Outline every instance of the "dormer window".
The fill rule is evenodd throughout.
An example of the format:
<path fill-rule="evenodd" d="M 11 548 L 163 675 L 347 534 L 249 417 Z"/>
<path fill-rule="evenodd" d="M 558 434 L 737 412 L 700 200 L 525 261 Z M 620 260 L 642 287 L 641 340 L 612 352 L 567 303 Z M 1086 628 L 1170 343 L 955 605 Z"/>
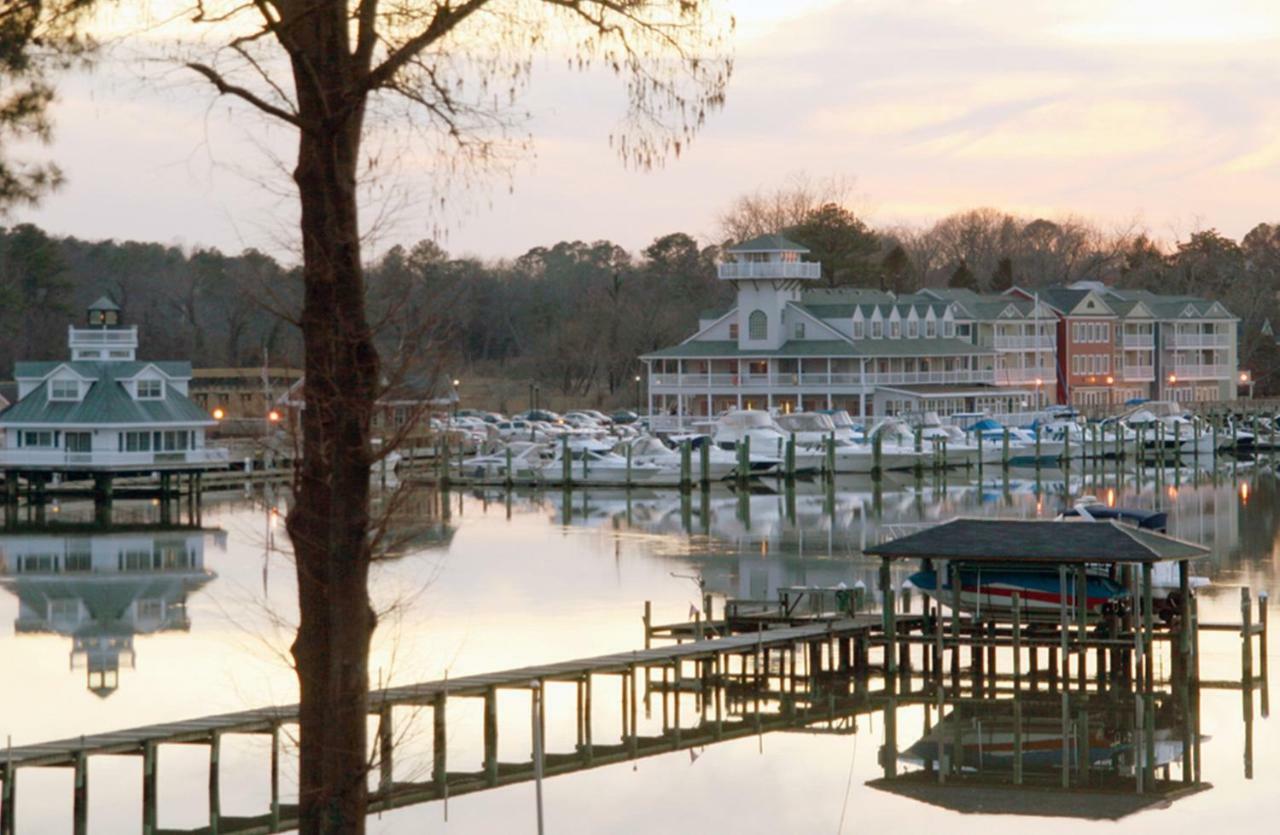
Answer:
<path fill-rule="evenodd" d="M 933 338 L 937 336 L 937 324 L 935 320 L 931 319 L 926 321 L 925 328 L 925 334 L 927 338 Z"/>
<path fill-rule="evenodd" d="M 72 379 L 55 379 L 50 381 L 49 394 L 49 399 L 55 401 L 74 401 L 79 400 L 80 394 L 79 381 Z"/>
<path fill-rule="evenodd" d="M 805 339 L 805 323 L 801 322 L 797 322 L 795 325 L 795 339 Z"/>
<path fill-rule="evenodd" d="M 901 332 L 901 323 L 897 320 L 890 320 L 890 338 L 895 339 L 900 338 Z"/>
<path fill-rule="evenodd" d="M 908 338 L 914 339 L 919 337 L 919 322 L 916 320 L 908 320 L 907 331 Z"/>
<path fill-rule="evenodd" d="M 163 396 L 163 382 L 160 380 L 153 379 L 149 380 L 139 380 L 137 383 L 137 399 L 141 400 L 148 399 L 161 399 Z"/>
<path fill-rule="evenodd" d="M 954 322 L 950 320 L 946 320 L 944 323 L 944 333 L 945 337 L 950 338 L 955 336 L 955 326 Z"/>
<path fill-rule="evenodd" d="M 873 321 L 871 324 L 871 338 L 875 339 L 879 339 L 883 337 L 883 322 L 879 321 Z"/>
<path fill-rule="evenodd" d="M 860 320 L 854 320 L 852 327 L 853 339 L 861 339 L 864 337 L 865 329 L 865 323 Z"/>

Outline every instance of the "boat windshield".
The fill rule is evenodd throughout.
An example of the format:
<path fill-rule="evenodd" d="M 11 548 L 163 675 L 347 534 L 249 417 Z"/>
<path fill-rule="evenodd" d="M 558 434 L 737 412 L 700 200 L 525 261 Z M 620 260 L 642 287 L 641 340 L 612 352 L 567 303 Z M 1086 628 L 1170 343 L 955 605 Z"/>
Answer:
<path fill-rule="evenodd" d="M 720 420 L 721 425 L 730 429 L 772 428 L 773 422 L 769 414 L 763 411 L 747 410 L 728 412 Z"/>
<path fill-rule="evenodd" d="M 791 432 L 831 432 L 836 427 L 827 415 L 812 413 L 799 413 L 797 414 L 785 415 L 777 417 L 777 423 L 783 430 Z"/>

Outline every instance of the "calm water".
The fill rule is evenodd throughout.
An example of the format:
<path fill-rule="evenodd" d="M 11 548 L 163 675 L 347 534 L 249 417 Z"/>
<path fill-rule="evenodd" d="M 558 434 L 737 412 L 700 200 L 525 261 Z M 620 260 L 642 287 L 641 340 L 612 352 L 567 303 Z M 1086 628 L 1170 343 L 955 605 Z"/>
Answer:
<path fill-rule="evenodd" d="M 869 481 L 840 481 L 831 495 L 818 485 L 801 485 L 793 496 L 720 491 L 684 502 L 675 492 L 576 492 L 567 503 L 560 494 L 418 494 L 397 527 L 399 551 L 376 571 L 375 599 L 383 614 L 371 664 L 377 680 L 402 684 L 640 647 L 642 602 L 652 600 L 657 622 L 685 620 L 700 597 L 692 577 L 701 576 L 717 599 L 765 598 L 790 585 L 876 584 L 877 565 L 861 557 L 861 549 L 907 526 L 962 515 L 1052 517 L 1072 494 L 1091 493 L 1126 506 L 1168 509 L 1171 533 L 1213 548 L 1197 571 L 1213 581 L 1201 594 L 1201 619 L 1239 621 L 1239 586 L 1280 591 L 1280 497 L 1274 472 L 1265 466 L 1218 475 L 1093 476 L 1027 473 L 975 483 L 953 475 L 947 482 L 889 480 L 876 492 Z M 0 536 L 0 732 L 15 745 L 295 700 L 295 684 L 286 659 L 295 612 L 293 579 L 282 523 L 286 494 L 207 496 L 199 531 L 156 531 L 160 510 L 151 504 L 118 503 L 108 532 L 86 533 L 93 507 L 66 502 Z M 822 832 L 888 831 L 1018 832 L 1063 832 L 1116 826 L 1060 818 L 960 815 L 864 786 L 881 773 L 882 718 L 860 718 L 857 734 L 775 733 L 549 779 L 544 786 L 548 832 L 732 831 L 745 833 Z M 1254 702 L 1252 779 L 1245 779 L 1245 725 L 1239 691 L 1207 690 L 1202 693 L 1203 777 L 1213 788 L 1123 821 L 1131 832 L 1271 832 L 1280 814 L 1280 732 Z M 534 832 L 533 786 L 521 784 L 391 812 L 371 820 L 371 832 Z M 168 746 L 160 754 L 160 827 L 197 828 L 207 824 L 207 748 Z M 90 761 L 90 831 L 135 832 L 141 829 L 140 759 L 100 757 Z M 234 736 L 223 741 L 222 815 L 260 815 L 268 806 L 266 741 Z M 18 832 L 71 831 L 71 774 L 69 769 L 30 770 L 19 777 Z M 479 701 L 461 700 L 449 713 L 450 770 L 480 766 Z M 514 693 L 502 706 L 500 760 L 529 758 L 528 701 Z M 396 779 L 428 779 L 431 729 L 428 716 L 407 725 Z M 1221 633 L 1202 637 L 1202 676 L 1207 679 L 1239 678 L 1239 638 Z M 572 686 L 549 688 L 549 750 L 573 750 Z M 90 579 L 68 580 L 14 569 L 18 559 L 38 559 L 56 551 L 96 568 Z M 597 742 L 618 727 L 617 685 L 602 678 L 597 687 Z M 924 708 L 899 711 L 898 746 L 904 750 L 923 733 Z M 295 770 L 287 758 L 282 785 L 289 801 Z M 638 730 L 657 732 L 656 710 Z"/>

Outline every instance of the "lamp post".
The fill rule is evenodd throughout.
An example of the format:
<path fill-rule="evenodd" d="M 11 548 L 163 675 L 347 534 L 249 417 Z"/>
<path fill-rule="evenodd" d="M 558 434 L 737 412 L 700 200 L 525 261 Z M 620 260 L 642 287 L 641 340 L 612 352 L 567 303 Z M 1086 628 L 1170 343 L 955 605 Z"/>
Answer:
<path fill-rule="evenodd" d="M 636 374 L 634 378 L 635 386 L 635 399 L 637 412 L 641 413 L 644 411 L 641 407 L 640 389 L 641 383 L 641 375 Z"/>
<path fill-rule="evenodd" d="M 1042 394 L 1043 378 L 1037 377 L 1034 381 L 1036 389 L 1035 407 L 1038 410 L 1043 408 L 1043 399 Z"/>
<path fill-rule="evenodd" d="M 1110 375 L 1106 376 L 1106 382 L 1108 386 L 1108 406 L 1109 410 L 1115 406 L 1115 398 L 1114 377 Z"/>
<path fill-rule="evenodd" d="M 1254 382 L 1250 372 L 1248 370 L 1240 372 L 1239 377 L 1240 385 L 1248 385 L 1248 399 L 1252 400 L 1254 396 Z"/>
<path fill-rule="evenodd" d="M 1173 393 L 1173 388 L 1177 381 L 1177 375 L 1170 373 L 1167 378 L 1169 389 L 1167 393 L 1170 400 L 1176 399 Z"/>
<path fill-rule="evenodd" d="M 453 421 L 456 423 L 460 399 L 460 394 L 459 390 L 460 380 L 456 378 L 452 380 L 453 390 Z"/>

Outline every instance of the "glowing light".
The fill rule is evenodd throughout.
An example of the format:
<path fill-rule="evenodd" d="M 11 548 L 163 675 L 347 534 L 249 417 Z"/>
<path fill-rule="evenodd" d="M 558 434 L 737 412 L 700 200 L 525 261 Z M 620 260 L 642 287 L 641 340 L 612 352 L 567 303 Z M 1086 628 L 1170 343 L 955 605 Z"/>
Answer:
<path fill-rule="evenodd" d="M 225 416 L 225 411 L 220 407 L 216 407 L 212 413 L 212 417 L 216 420 L 222 420 Z"/>
<path fill-rule="evenodd" d="M 281 416 L 278 410 L 273 409 L 268 413 L 267 417 L 268 421 L 272 423 L 276 423 L 280 421 Z"/>
<path fill-rule="evenodd" d="M 460 386 L 460 379 L 459 379 L 454 378 L 452 382 L 454 387 L 456 388 L 456 387 Z"/>
<path fill-rule="evenodd" d="M 1167 489 L 1167 494 L 1170 500 L 1176 500 L 1178 493 L 1177 487 L 1170 485 Z"/>
<path fill-rule="evenodd" d="M 1114 377 L 1112 376 L 1107 376 L 1106 378 L 1106 382 L 1109 386 L 1110 385 L 1114 383 Z"/>
<path fill-rule="evenodd" d="M 1248 383 L 1250 375 L 1248 371 L 1242 371 L 1239 376 L 1240 382 L 1243 383 Z"/>
<path fill-rule="evenodd" d="M 1171 384 L 1175 384 L 1177 382 L 1177 378 L 1175 374 L 1170 374 L 1167 381 Z"/>
<path fill-rule="evenodd" d="M 1239 493 L 1242 504 L 1247 504 L 1250 490 L 1248 482 L 1241 482 L 1239 486 Z"/>
<path fill-rule="evenodd" d="M 1114 488 L 1107 488 L 1106 503 L 1108 507 L 1116 507 L 1116 492 Z"/>

